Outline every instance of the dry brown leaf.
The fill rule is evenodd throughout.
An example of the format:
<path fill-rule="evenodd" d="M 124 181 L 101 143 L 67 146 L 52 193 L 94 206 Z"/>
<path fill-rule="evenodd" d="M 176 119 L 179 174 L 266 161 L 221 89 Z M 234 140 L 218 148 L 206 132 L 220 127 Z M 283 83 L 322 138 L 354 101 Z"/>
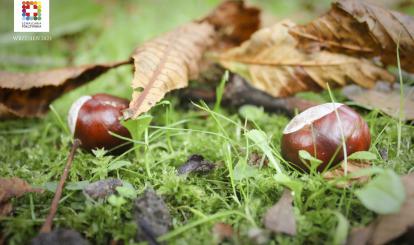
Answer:
<path fill-rule="evenodd" d="M 406 199 L 398 213 L 385 215 L 381 215 L 376 219 L 367 227 L 357 228 L 352 231 L 348 240 L 347 244 L 351 245 L 358 244 L 362 245 L 367 244 L 377 245 L 378 244 L 385 244 L 401 236 L 405 233 L 409 231 L 410 228 L 414 226 L 414 173 L 406 175 L 401 178 L 405 188 L 406 195 Z"/>
<path fill-rule="evenodd" d="M 163 98 L 166 93 L 174 89 L 186 87 L 189 79 L 197 78 L 199 70 L 199 62 L 206 48 L 212 43 L 213 39 L 214 29 L 210 24 L 204 22 L 202 23 L 189 23 L 159 37 L 149 41 L 136 49 L 132 56 L 134 63 L 135 70 L 132 85 L 134 90 L 130 104 L 129 109 L 125 111 L 124 118 L 135 118 L 147 111 Z"/>
<path fill-rule="evenodd" d="M 229 224 L 220 222 L 215 224 L 214 225 L 212 229 L 212 234 L 216 243 L 219 244 L 223 242 L 225 240 L 229 240 L 233 237 L 234 233 L 233 227 Z"/>
<path fill-rule="evenodd" d="M 343 86 L 351 81 L 365 87 L 372 87 L 377 80 L 393 81 L 393 76 L 383 69 L 376 66 L 368 60 L 351 57 L 345 55 L 322 51 L 307 53 L 296 48 L 297 42 L 289 33 L 288 30 L 296 25 L 292 21 L 286 20 L 268 28 L 264 28 L 253 34 L 250 40 L 244 43 L 239 47 L 229 50 L 220 56 L 220 63 L 228 69 L 242 76 L 246 79 L 251 82 L 253 86 L 270 94 L 276 97 L 292 95 L 297 92 L 311 90 L 316 90 L 326 87 L 326 83 L 330 82 L 332 86 Z"/>
<path fill-rule="evenodd" d="M 392 87 L 388 84 L 384 83 L 377 83 L 374 89 L 364 89 L 360 87 L 355 85 L 351 85 L 344 88 L 342 92 L 346 97 L 369 109 L 378 109 L 391 116 L 399 119 L 400 107 L 400 100 L 401 98 L 399 86 L 395 83 Z M 414 87 L 407 87 L 407 85 L 404 89 L 403 104 L 404 104 L 403 119 L 408 120 L 414 120 Z"/>
<path fill-rule="evenodd" d="M 0 217 L 3 216 L 7 216 L 10 212 L 11 214 L 11 212 L 13 208 L 12 203 L 8 202 L 4 202 L 6 203 L 0 203 Z"/>
<path fill-rule="evenodd" d="M 42 192 L 42 189 L 34 188 L 33 188 L 25 181 L 19 178 L 15 177 L 11 178 L 0 178 L 0 216 L 5 215 L 6 215 L 11 212 L 12 208 L 12 206 L 10 202 L 9 202 L 11 198 L 18 197 L 30 192 Z"/>
<path fill-rule="evenodd" d="M 41 192 L 42 190 L 38 188 L 33 188 L 25 181 L 21 179 L 16 177 L 11 177 L 13 178 L 0 178 L 0 202 L 4 202 L 9 200 L 14 197 L 19 197 L 29 192 Z"/>
<path fill-rule="evenodd" d="M 260 26 L 260 9 L 250 6 L 246 6 L 245 1 L 230 0 L 222 3 L 207 16 L 202 20 L 208 22 L 214 26 L 216 39 L 213 48 L 216 51 L 223 50 L 240 45 L 243 42 L 249 39 L 252 34 L 257 31 Z"/>
<path fill-rule="evenodd" d="M 273 232 L 278 233 L 282 233 L 290 235 L 296 235 L 296 222 L 295 218 L 292 204 L 293 200 L 293 197 L 290 190 L 285 189 L 284 193 L 277 203 L 269 209 L 266 213 L 264 218 L 264 222 L 265 228 Z"/>
<path fill-rule="evenodd" d="M 346 245 L 367 245 L 371 235 L 372 231 L 371 225 L 366 227 L 360 227 L 352 228 L 347 239 Z"/>
<path fill-rule="evenodd" d="M 213 60 L 208 58 L 210 53 L 219 53 L 234 47 L 238 46 L 243 42 L 249 39 L 251 35 L 259 29 L 261 21 L 260 15 L 261 13 L 260 9 L 251 6 L 247 6 L 244 1 L 230 0 L 222 3 L 207 16 L 200 20 L 210 23 L 214 28 L 214 39 L 213 43 L 206 51 L 205 57 L 200 64 L 200 73 L 196 80 L 199 83 L 206 83 L 210 84 L 219 83 L 223 75 L 225 70 Z"/>
<path fill-rule="evenodd" d="M 70 67 L 30 73 L 21 73 L 4 71 L 0 71 L 0 118 L 5 117 L 38 117 L 43 115 L 48 111 L 50 103 L 64 93 L 82 85 L 94 79 L 108 70 L 130 62 L 128 60 L 121 62 L 116 62 L 101 64 L 86 65 L 75 67 Z"/>
<path fill-rule="evenodd" d="M 410 16 L 394 11 L 387 10 L 376 5 L 359 0 L 341 0 L 332 4 L 331 10 L 319 18 L 307 24 L 293 28 L 290 32 L 297 37 L 299 41 L 300 47 L 305 47 L 309 49 L 326 49 L 337 52 L 366 57 L 380 57 L 383 63 L 387 65 L 397 65 L 397 57 L 396 53 L 398 40 L 400 47 L 401 68 L 414 73 L 414 64 L 411 59 L 414 55 L 414 19 Z"/>
<path fill-rule="evenodd" d="M 348 158 L 347 165 L 347 173 L 348 175 L 354 173 L 355 173 L 363 169 L 371 167 L 371 163 L 366 161 L 353 160 L 349 159 Z M 342 161 L 340 166 L 329 171 L 324 174 L 323 177 L 328 180 L 334 180 L 338 178 L 341 178 L 345 176 L 345 163 L 346 162 Z M 356 176 L 358 177 L 353 177 L 346 180 L 342 180 L 335 183 L 336 186 L 340 188 L 347 187 L 354 183 L 362 183 L 366 182 L 369 178 L 368 176 Z"/>

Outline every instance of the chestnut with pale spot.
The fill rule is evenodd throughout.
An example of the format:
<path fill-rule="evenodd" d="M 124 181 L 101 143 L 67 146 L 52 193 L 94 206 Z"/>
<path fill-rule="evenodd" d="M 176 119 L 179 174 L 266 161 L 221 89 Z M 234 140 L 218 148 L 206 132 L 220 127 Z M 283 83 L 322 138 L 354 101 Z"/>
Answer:
<path fill-rule="evenodd" d="M 74 137 L 81 140 L 81 147 L 86 150 L 90 151 L 97 148 L 103 148 L 110 151 L 114 154 L 121 154 L 130 148 L 131 144 L 127 141 L 116 137 L 110 134 L 109 132 L 119 135 L 126 138 L 132 138 L 129 132 L 120 122 L 122 115 L 122 111 L 128 108 L 129 102 L 128 100 L 107 94 L 97 94 L 92 96 L 82 96 L 72 104 L 68 114 L 68 123 L 70 130 Z"/>
<path fill-rule="evenodd" d="M 304 150 L 308 152 L 313 156 L 323 161 L 316 169 L 320 172 L 328 167 L 332 167 L 341 162 L 344 158 L 343 152 L 342 131 L 346 145 L 346 153 L 349 155 L 355 152 L 369 150 L 371 139 L 370 132 L 367 124 L 359 114 L 346 105 L 339 103 L 327 103 L 312 107 L 295 116 L 289 123 L 284 130 L 281 145 L 282 156 L 288 161 L 292 163 L 295 168 L 308 172 L 310 167 L 303 163 L 299 157 L 299 151 Z"/>

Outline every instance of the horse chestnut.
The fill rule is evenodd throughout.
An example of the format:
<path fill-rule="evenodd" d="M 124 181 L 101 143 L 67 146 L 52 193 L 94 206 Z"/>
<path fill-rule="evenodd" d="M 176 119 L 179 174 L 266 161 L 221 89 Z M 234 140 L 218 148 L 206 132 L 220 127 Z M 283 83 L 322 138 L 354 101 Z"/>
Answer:
<path fill-rule="evenodd" d="M 309 171 L 309 166 L 305 165 L 299 157 L 299 151 L 304 150 L 308 152 L 314 157 L 323 161 L 317 168 L 317 171 L 323 171 L 330 162 L 330 167 L 337 165 L 345 157 L 343 156 L 342 131 L 346 145 L 346 150 L 347 156 L 358 151 L 365 151 L 369 149 L 371 138 L 368 126 L 361 116 L 349 107 L 340 103 L 327 103 L 312 107 L 295 116 L 284 129 L 281 144 L 281 148 L 282 156 L 287 160 L 292 163 L 295 168 L 305 171 Z M 339 116 L 339 121 L 335 111 L 336 110 Z"/>
<path fill-rule="evenodd" d="M 118 154 L 127 150 L 131 145 L 128 141 L 121 139 L 110 134 L 109 131 L 121 136 L 128 138 L 131 138 L 129 131 L 119 122 L 122 115 L 122 111 L 128 107 L 129 101 L 125 99 L 106 94 L 97 94 L 92 96 L 82 96 L 72 104 L 68 114 L 68 123 L 70 130 L 74 137 L 81 140 L 81 147 L 89 151 L 96 148 L 103 148 L 107 150 L 112 150 L 112 153 Z"/>

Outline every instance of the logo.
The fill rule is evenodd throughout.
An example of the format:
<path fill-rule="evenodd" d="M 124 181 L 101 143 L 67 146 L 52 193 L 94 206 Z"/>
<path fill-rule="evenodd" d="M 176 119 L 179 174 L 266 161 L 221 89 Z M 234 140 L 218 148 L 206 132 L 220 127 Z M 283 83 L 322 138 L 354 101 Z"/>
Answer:
<path fill-rule="evenodd" d="M 14 32 L 49 32 L 49 0 L 26 1 L 22 0 L 14 0 Z"/>

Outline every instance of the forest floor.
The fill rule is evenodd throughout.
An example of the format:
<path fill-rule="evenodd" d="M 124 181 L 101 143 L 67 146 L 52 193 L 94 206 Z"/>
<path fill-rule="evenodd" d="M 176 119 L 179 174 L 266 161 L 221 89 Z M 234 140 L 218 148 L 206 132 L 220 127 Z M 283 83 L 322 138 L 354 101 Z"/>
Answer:
<path fill-rule="evenodd" d="M 236 165 L 250 160 L 252 154 L 262 154 L 261 150 L 243 137 L 247 129 L 258 128 L 265 132 L 275 155 L 279 155 L 282 132 L 289 120 L 287 116 L 266 113 L 257 108 L 250 108 L 255 114 L 254 122 L 246 122 L 243 111 L 217 108 L 200 103 L 182 109 L 175 97 L 169 96 L 164 99 L 169 102 L 157 106 L 151 112 L 153 120 L 145 135 L 144 145 L 139 148 L 139 154 L 133 151 L 119 157 L 105 156 L 99 150 L 95 155 L 81 151 L 77 152 L 53 225 L 75 229 L 94 244 L 107 244 L 111 239 L 133 242 L 136 230 L 132 209 L 133 201 L 125 196 L 126 202 L 119 205 L 108 200 L 94 201 L 85 198 L 81 190 L 89 183 L 111 177 L 130 183 L 139 195 L 150 185 L 164 198 L 173 218 L 173 230 L 163 238 L 169 244 L 209 244 L 213 241 L 212 226 L 218 222 L 230 223 L 240 236 L 234 243 L 245 244 L 249 231 L 256 227 L 263 228 L 263 217 L 268 208 L 275 204 L 285 190 L 274 177 L 276 171 L 270 167 L 255 168 L 248 172 L 234 169 Z M 53 26 L 53 42 L 23 42 L 18 44 L 2 40 L 0 47 L 0 65 L 2 69 L 25 71 L 69 65 L 115 60 L 126 58 L 137 44 L 195 18 L 202 16 L 217 4 L 218 0 L 194 1 L 162 1 L 162 8 L 159 1 L 107 1 L 105 5 L 96 4 L 95 1 L 75 0 L 70 3 L 53 2 L 51 22 Z M 36 186 L 50 190 L 41 195 L 29 194 L 13 201 L 14 211 L 12 216 L 0 218 L 0 228 L 10 244 L 24 244 L 36 235 L 49 210 L 54 188 L 59 179 L 70 148 L 71 137 L 66 122 L 67 111 L 75 99 L 83 95 L 105 92 L 126 98 L 131 94 L 130 83 L 132 76 L 130 68 L 123 67 L 109 72 L 92 82 L 56 100 L 46 118 L 0 121 L 0 176 L 5 177 L 17 176 Z M 375 213 L 364 207 L 355 194 L 356 186 L 348 188 L 338 188 L 318 174 L 308 175 L 291 170 L 286 173 L 303 186 L 301 198 L 295 199 L 294 208 L 298 231 L 296 236 L 281 235 L 273 236 L 270 244 L 332 244 L 340 233 L 338 217 L 335 213 L 340 213 L 349 223 L 350 227 L 365 226 L 376 217 Z M 403 123 L 399 140 L 399 120 L 387 116 L 378 111 L 370 111 L 359 109 L 369 126 L 372 137 L 371 151 L 378 157 L 371 164 L 383 168 L 392 169 L 400 175 L 414 171 L 414 127 Z M 280 19 L 292 16 L 300 21 L 316 16 L 330 6 L 328 1 L 319 1 L 318 5 L 307 5 L 299 1 L 254 1 Z M 191 154 L 199 154 L 209 161 L 219 165 L 215 170 L 205 175 L 177 176 L 177 167 L 183 164 Z M 298 96 L 319 101 L 330 102 L 329 94 L 325 92 L 321 94 L 303 93 Z M 348 103 L 336 90 L 334 94 L 337 101 Z M 59 7 L 66 8 L 56 15 Z"/>

